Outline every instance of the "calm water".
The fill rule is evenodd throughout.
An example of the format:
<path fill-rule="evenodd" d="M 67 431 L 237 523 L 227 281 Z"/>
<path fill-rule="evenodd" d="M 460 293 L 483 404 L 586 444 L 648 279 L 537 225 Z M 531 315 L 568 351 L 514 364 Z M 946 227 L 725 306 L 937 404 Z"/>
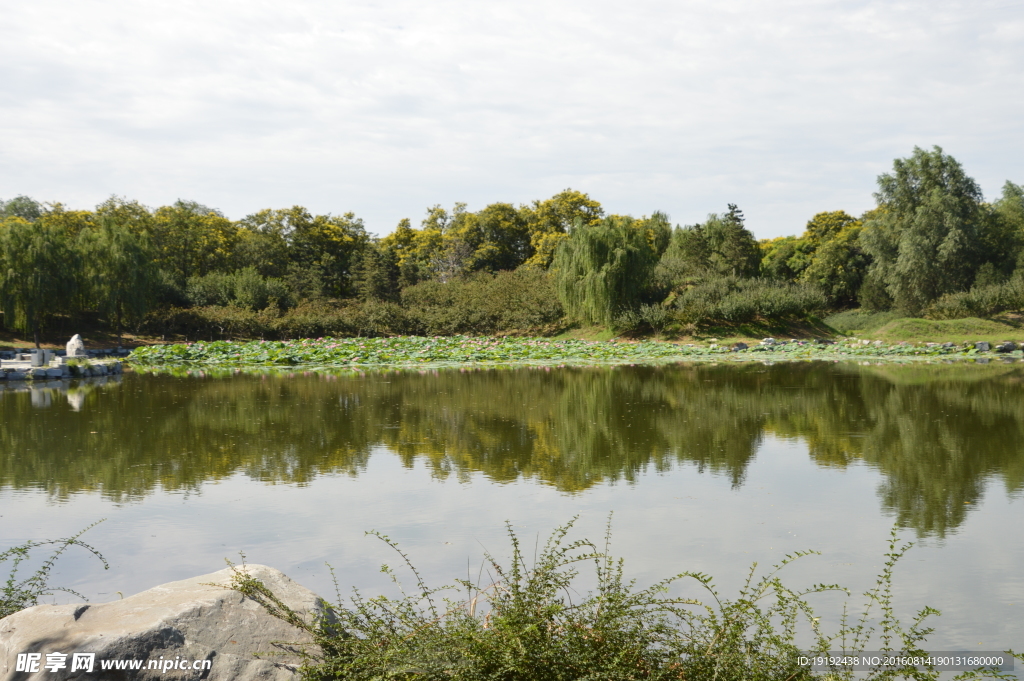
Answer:
<path fill-rule="evenodd" d="M 364 530 L 378 529 L 403 545 L 432 584 L 477 572 L 483 550 L 506 556 L 505 519 L 530 542 L 577 514 L 580 533 L 599 540 L 609 512 L 614 511 L 613 551 L 627 558 L 627 572 L 643 584 L 687 569 L 710 573 L 729 596 L 755 559 L 767 567 L 795 549 L 818 549 L 824 555 L 803 559 L 782 574 L 791 586 L 837 581 L 861 592 L 873 583 L 891 526 L 898 524 L 902 538 L 918 542 L 896 571 L 897 604 L 905 613 L 927 604 L 943 610 L 930 649 L 1024 649 L 1024 364 L 952 365 L 753 364 L 749 365 L 522 369 L 351 374 L 239 375 L 230 377 L 125 375 L 122 380 L 71 389 L 0 390 L 0 548 L 32 538 L 65 536 L 100 518 L 108 519 L 85 537 L 112 562 L 108 573 L 82 553 L 66 556 L 56 581 L 101 602 L 169 581 L 214 571 L 244 551 L 249 561 L 272 565 L 325 596 L 333 593 L 324 561 L 334 564 L 344 588 L 356 584 L 368 593 L 389 592 L 378 566 L 396 557 Z M 827 622 L 841 600 L 819 600 Z"/>

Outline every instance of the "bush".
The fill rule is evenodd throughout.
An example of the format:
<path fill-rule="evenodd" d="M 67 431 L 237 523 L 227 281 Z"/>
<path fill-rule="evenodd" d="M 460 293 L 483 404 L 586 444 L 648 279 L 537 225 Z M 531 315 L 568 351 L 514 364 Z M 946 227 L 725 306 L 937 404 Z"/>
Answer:
<path fill-rule="evenodd" d="M 493 274 L 479 273 L 445 283 L 434 281 L 424 282 L 403 290 L 401 297 L 410 327 L 409 332 L 430 335 L 478 334 L 537 331 L 556 324 L 561 320 L 563 314 L 550 273 L 531 269 L 521 269 Z"/>
<path fill-rule="evenodd" d="M 894 616 L 891 589 L 893 567 L 911 545 L 899 546 L 894 528 L 884 567 L 873 588 L 867 591 L 863 615 L 850 625 L 844 615 L 839 633 L 824 635 L 807 597 L 821 592 L 847 591 L 836 585 L 819 584 L 796 592 L 783 585 L 778 574 L 784 566 L 815 551 L 791 553 L 763 577 L 752 567 L 735 600 L 719 595 L 708 575 L 687 571 L 640 590 L 624 578 L 623 561 L 610 556 L 608 534 L 602 550 L 588 540 L 567 540 L 572 522 L 554 531 L 530 567 L 517 534 L 506 524 L 513 553 L 507 566 L 485 553 L 489 573 L 486 587 L 463 579 L 448 587 L 428 588 L 406 555 L 386 536 L 370 532 L 395 549 L 416 578 L 416 592 L 394 599 L 383 596 L 365 600 L 356 590 L 347 608 L 340 596 L 327 618 L 309 623 L 285 605 L 264 585 L 241 570 L 234 572 L 233 587 L 277 616 L 311 635 L 320 651 L 304 650 L 304 679 L 406 679 L 471 681 L 529 679 L 533 681 L 644 679 L 788 680 L 816 678 L 811 669 L 798 665 L 798 636 L 811 642 L 807 649 L 818 654 L 840 647 L 849 654 L 865 651 L 879 628 L 881 649 L 925 657 L 921 645 L 931 630 L 922 623 L 937 611 L 925 606 L 907 628 Z M 694 580 L 711 602 L 667 596 L 670 585 L 685 578 Z M 866 678 L 938 678 L 938 672 L 893 667 L 873 670 Z M 581 594 L 578 589 L 579 566 L 592 565 L 595 590 Z M 833 669 L 833 678 L 852 678 L 852 672 Z M 398 585 L 396 573 L 386 566 L 382 569 Z M 870 613 L 876 605 L 880 609 L 877 623 Z M 441 598 L 445 592 L 462 593 L 459 597 Z"/>
<path fill-rule="evenodd" d="M 206 275 L 189 278 L 186 287 L 186 297 L 190 304 L 197 307 L 219 307 L 232 306 L 254 311 L 262 310 L 270 306 L 281 307 L 288 307 L 292 302 L 285 282 L 279 279 L 262 277 L 252 266 L 231 273 L 214 272 Z"/>
<path fill-rule="evenodd" d="M 765 279 L 745 279 L 734 277 L 720 277 L 706 280 L 685 290 L 675 298 L 674 303 L 679 321 L 692 324 L 705 324 L 719 322 L 738 324 L 750 322 L 758 318 L 777 320 L 806 317 L 820 312 L 826 308 L 826 299 L 820 290 L 811 285 L 788 283 Z"/>
<path fill-rule="evenodd" d="M 57 591 L 68 593 L 87 600 L 84 596 L 71 589 L 51 586 L 48 581 L 50 573 L 59 557 L 71 546 L 80 546 L 89 551 L 101 561 L 105 569 L 109 569 L 107 562 L 97 550 L 79 539 L 82 535 L 98 523 L 94 523 L 71 537 L 55 540 L 33 541 L 0 552 L 0 566 L 10 561 L 11 565 L 9 576 L 0 590 L 0 619 L 26 608 L 37 605 L 41 596 L 51 595 Z M 52 546 L 57 547 L 37 570 L 28 577 L 19 580 L 18 571 L 22 563 L 30 558 L 33 550 L 44 546 Z"/>
<path fill-rule="evenodd" d="M 1000 284 L 978 285 L 965 292 L 947 294 L 934 301 L 925 312 L 926 317 L 932 319 L 958 319 L 970 317 L 989 317 L 1005 311 L 1019 311 L 1024 309 L 1024 279 L 1016 276 L 1008 282 Z"/>

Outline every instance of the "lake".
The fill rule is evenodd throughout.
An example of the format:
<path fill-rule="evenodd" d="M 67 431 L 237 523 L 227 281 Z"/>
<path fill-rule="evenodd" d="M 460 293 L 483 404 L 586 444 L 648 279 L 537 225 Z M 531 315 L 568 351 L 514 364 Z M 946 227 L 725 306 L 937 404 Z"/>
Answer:
<path fill-rule="evenodd" d="M 84 538 L 110 559 L 110 571 L 79 549 L 61 558 L 54 581 L 100 601 L 222 568 L 226 559 L 268 564 L 327 597 L 335 593 L 325 561 L 334 566 L 344 592 L 356 585 L 366 594 L 393 593 L 378 567 L 401 559 L 365 530 L 379 530 L 403 546 L 431 585 L 479 574 L 483 551 L 507 557 L 506 520 L 531 548 L 555 527 L 578 515 L 574 535 L 600 540 L 612 512 L 612 549 L 641 586 L 687 569 L 713 574 L 725 597 L 733 594 L 754 560 L 766 568 L 795 550 L 816 549 L 823 555 L 802 558 L 781 573 L 791 587 L 836 581 L 853 589 L 852 607 L 878 574 L 891 528 L 916 545 L 898 565 L 895 582 L 898 610 L 905 615 L 928 604 L 943 611 L 927 647 L 933 650 L 999 650 L 1024 644 L 1024 363 L 872 364 L 806 362 L 777 364 L 484 368 L 410 371 L 160 375 L 128 374 L 117 380 L 0 390 L 0 548 L 31 539 L 65 537 L 104 517 Z M 842 598 L 827 596 L 816 601 L 825 623 L 835 623 Z M 700 596 L 690 582 L 678 591 Z"/>

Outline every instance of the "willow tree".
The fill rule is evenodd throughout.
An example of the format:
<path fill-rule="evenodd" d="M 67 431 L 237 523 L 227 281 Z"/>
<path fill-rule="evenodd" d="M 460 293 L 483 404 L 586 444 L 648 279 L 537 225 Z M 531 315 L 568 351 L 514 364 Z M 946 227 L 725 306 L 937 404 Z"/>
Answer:
<path fill-rule="evenodd" d="M 591 226 L 578 221 L 556 252 L 552 266 L 555 273 L 558 294 L 569 315 L 587 324 L 611 325 L 617 315 L 638 305 L 650 282 L 652 272 L 669 241 L 670 227 L 666 216 L 657 212 L 650 220 L 637 220 L 630 217 L 610 216 Z"/>
<path fill-rule="evenodd" d="M 124 322 L 141 318 L 148 309 L 152 299 L 157 273 L 153 250 L 150 246 L 148 236 L 145 232 L 139 233 L 112 217 L 102 217 L 98 228 L 84 232 L 80 236 L 80 250 L 83 255 L 83 266 L 90 298 L 100 313 L 112 321 L 120 344 Z"/>
<path fill-rule="evenodd" d="M 63 231 L 56 227 L 31 223 L 21 218 L 9 218 L 0 224 L 0 306 L 4 313 L 4 323 L 8 328 L 32 334 L 36 347 L 40 346 L 39 337 L 47 322 L 54 314 L 66 308 L 76 290 L 77 257 Z"/>

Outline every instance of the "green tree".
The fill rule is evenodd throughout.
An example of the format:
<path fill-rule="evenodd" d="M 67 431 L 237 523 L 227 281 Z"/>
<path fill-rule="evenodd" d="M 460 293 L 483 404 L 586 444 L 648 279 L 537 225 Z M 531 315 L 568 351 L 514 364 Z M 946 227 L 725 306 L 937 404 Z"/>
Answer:
<path fill-rule="evenodd" d="M 622 216 L 611 216 L 594 225 L 589 225 L 578 222 L 557 250 L 552 267 L 556 274 L 556 285 L 559 296 L 568 313 L 584 323 L 610 325 L 619 314 L 638 305 L 649 284 L 650 276 L 659 258 L 658 245 L 667 242 L 670 229 L 667 217 L 658 212 L 649 220 L 638 220 Z"/>
<path fill-rule="evenodd" d="M 34 224 L 16 216 L 0 223 L 0 306 L 3 310 L 5 325 L 12 329 L 31 333 L 38 349 L 40 333 L 53 315 L 67 308 L 67 302 L 75 292 L 79 271 L 77 254 L 71 247 L 65 234 L 56 227 Z"/>
<path fill-rule="evenodd" d="M 355 287 L 360 298 L 364 300 L 377 300 L 392 301 L 397 300 L 399 291 L 399 281 L 400 271 L 394 251 L 380 246 L 378 242 L 370 242 L 363 251 L 356 272 L 356 280 Z"/>
<path fill-rule="evenodd" d="M 931 302 L 946 293 L 964 290 L 971 285 L 983 252 L 981 237 L 983 227 L 982 194 L 976 182 L 965 173 L 960 163 L 936 146 L 930 152 L 916 147 L 910 159 L 895 159 L 893 171 L 878 177 L 879 190 L 875 195 L 880 210 L 866 223 L 860 239 L 866 253 L 872 257 L 871 276 L 883 285 L 897 308 L 908 314 L 919 314 Z"/>
<path fill-rule="evenodd" d="M 756 277 L 760 267 L 760 250 L 756 240 L 751 232 L 745 228 L 745 217 L 735 204 L 728 204 L 728 212 L 723 215 L 711 215 L 704 226 L 704 234 L 709 246 L 711 267 L 720 274 L 728 274 L 741 277 Z"/>
<path fill-rule="evenodd" d="M 238 227 L 218 211 L 193 201 L 178 200 L 172 205 L 157 209 L 150 220 L 153 241 L 158 265 L 170 274 L 182 288 L 192 276 L 202 276 L 215 271 L 230 271 L 234 262 L 235 248 L 239 239 Z M 129 226 L 137 233 L 144 220 L 138 210 L 131 215 L 117 214 L 119 224 Z"/>
<path fill-rule="evenodd" d="M 863 224 L 859 221 L 848 222 L 839 232 L 818 246 L 806 268 L 801 275 L 800 281 L 815 285 L 823 291 L 830 305 L 839 307 L 854 305 L 870 263 L 870 258 L 859 243 Z"/>
<path fill-rule="evenodd" d="M 30 222 L 39 219 L 43 213 L 43 206 L 38 202 L 28 196 L 20 195 L 7 201 L 0 200 L 0 219 L 12 217 L 20 218 Z"/>
<path fill-rule="evenodd" d="M 154 255 L 146 232 L 138 233 L 119 221 L 115 215 L 101 216 L 99 228 L 81 233 L 81 250 L 83 257 L 83 268 L 91 297 L 100 313 L 113 321 L 119 345 L 122 337 L 123 325 L 126 320 L 139 320 L 148 310 L 151 304 L 158 271 L 154 264 Z"/>
<path fill-rule="evenodd" d="M 567 189 L 546 200 L 533 202 L 531 206 L 525 206 L 519 209 L 528 225 L 530 241 L 530 253 L 525 262 L 525 266 L 545 269 L 549 266 L 560 243 L 568 237 L 570 231 L 578 223 L 584 226 L 595 225 L 604 217 L 604 211 L 599 202 L 591 198 L 585 193 L 571 189 Z"/>
<path fill-rule="evenodd" d="M 991 207 L 983 237 L 983 248 L 986 260 L 1001 279 L 1005 280 L 1014 270 L 1024 268 L 1024 186 L 1008 181 L 1003 186 L 1001 196 Z"/>
<path fill-rule="evenodd" d="M 814 247 L 807 239 L 794 236 L 787 236 L 769 240 L 762 240 L 759 245 L 762 253 L 762 257 L 760 267 L 761 275 L 766 278 L 790 282 L 796 281 L 811 262 L 811 257 L 814 251 Z"/>

